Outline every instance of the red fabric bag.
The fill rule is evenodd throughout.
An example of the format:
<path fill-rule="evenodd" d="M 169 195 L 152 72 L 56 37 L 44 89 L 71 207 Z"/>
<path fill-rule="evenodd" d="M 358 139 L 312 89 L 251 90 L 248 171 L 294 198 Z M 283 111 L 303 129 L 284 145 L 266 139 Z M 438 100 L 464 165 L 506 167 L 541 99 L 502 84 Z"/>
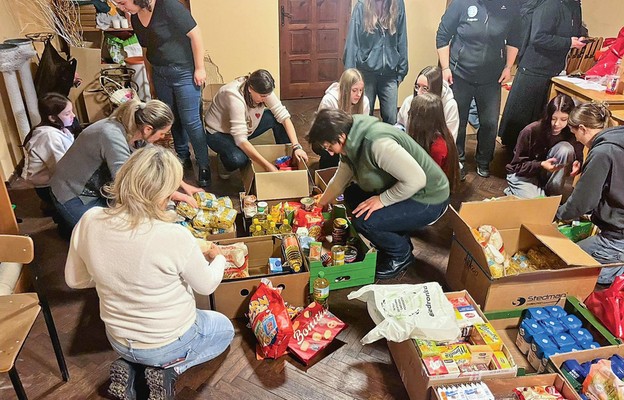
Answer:
<path fill-rule="evenodd" d="M 601 291 L 594 291 L 585 301 L 588 310 L 592 312 L 605 326 L 612 334 L 620 338 L 624 338 L 624 276 L 617 276 L 610 287 Z"/>

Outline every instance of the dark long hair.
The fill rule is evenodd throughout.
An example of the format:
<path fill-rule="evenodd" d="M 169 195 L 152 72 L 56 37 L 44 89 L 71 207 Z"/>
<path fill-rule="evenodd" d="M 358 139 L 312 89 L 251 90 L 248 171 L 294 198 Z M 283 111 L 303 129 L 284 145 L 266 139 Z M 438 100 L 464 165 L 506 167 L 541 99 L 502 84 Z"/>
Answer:
<path fill-rule="evenodd" d="M 414 84 L 414 90 L 413 95 L 417 96 L 416 86 L 418 78 L 422 75 L 426 77 L 427 79 L 429 90 L 428 92 L 435 94 L 442 97 L 442 90 L 443 86 L 442 79 L 442 72 L 440 68 L 436 66 L 428 66 L 421 70 L 417 77 L 416 81 Z"/>
<path fill-rule="evenodd" d="M 432 93 L 425 93 L 413 98 L 408 116 L 408 124 L 407 133 L 426 151 L 430 153 L 432 145 L 438 136 L 442 136 L 447 147 L 447 155 L 446 164 L 443 169 L 449 181 L 452 194 L 459 185 L 459 161 L 458 152 L 452 135 L 446 124 L 444 113 L 442 100 L 439 96 Z"/>
<path fill-rule="evenodd" d="M 275 81 L 269 71 L 263 69 L 259 69 L 245 77 L 245 81 L 243 87 L 243 95 L 246 105 L 251 108 L 255 107 L 256 105 L 253 101 L 249 88 L 262 95 L 270 94 L 275 89 Z"/>
<path fill-rule="evenodd" d="M 64 129 L 65 127 L 63 123 L 58 116 L 67 106 L 70 101 L 67 97 L 53 92 L 45 94 L 38 99 L 38 107 L 41 119 L 41 122 L 30 131 L 25 138 L 23 144 L 24 145 L 30 140 L 35 129 L 41 126 L 50 126 L 60 130 Z"/>
<path fill-rule="evenodd" d="M 558 94 L 557 96 L 550 100 L 546 107 L 543 115 L 541 120 L 540 120 L 542 131 L 550 133 L 552 130 L 552 122 L 551 122 L 553 114 L 557 111 L 559 111 L 563 113 L 570 114 L 575 107 L 574 101 L 569 95 L 563 94 Z M 572 134 L 569 126 L 566 126 L 561 133 L 567 136 Z"/>

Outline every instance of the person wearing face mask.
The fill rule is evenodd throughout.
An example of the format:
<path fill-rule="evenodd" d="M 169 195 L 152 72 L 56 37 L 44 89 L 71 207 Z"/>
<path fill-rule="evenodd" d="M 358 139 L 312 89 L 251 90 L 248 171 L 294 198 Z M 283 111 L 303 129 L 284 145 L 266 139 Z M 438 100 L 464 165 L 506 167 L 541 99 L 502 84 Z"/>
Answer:
<path fill-rule="evenodd" d="M 74 137 L 68 128 L 72 127 L 75 119 L 73 111 L 73 106 L 70 100 L 64 96 L 57 93 L 48 93 L 39 99 L 38 106 L 41 117 L 41 123 L 35 127 L 26 137 L 23 144 L 25 152 L 25 161 L 22 175 L 23 179 L 32 184 L 38 196 L 42 201 L 42 209 L 54 208 L 49 188 L 50 180 L 56 169 L 57 164 L 74 142 Z"/>
<path fill-rule="evenodd" d="M 426 66 L 418 75 L 414 87 L 413 95 L 408 96 L 404 101 L 397 116 L 397 126 L 403 130 L 407 130 L 410 109 L 412 101 L 415 96 L 427 93 L 432 93 L 439 96 L 442 100 L 445 122 L 454 140 L 456 140 L 459 128 L 459 116 L 457 104 L 454 98 L 453 92 L 447 82 L 442 79 L 442 72 L 440 68 L 436 66 Z"/>
<path fill-rule="evenodd" d="M 506 194 L 524 198 L 535 198 L 543 196 L 550 196 L 562 194 L 565 183 L 566 176 L 576 176 L 580 171 L 583 159 L 583 145 L 576 141 L 568 126 L 569 113 L 574 109 L 574 102 L 570 96 L 561 93 L 547 104 L 544 115 L 541 120 L 531 123 L 520 132 L 512 160 L 506 167 L 508 187 L 504 190 Z"/>
<path fill-rule="evenodd" d="M 122 164 L 130 157 L 132 150 L 143 146 L 147 143 L 153 143 L 163 138 L 170 130 L 174 119 L 172 111 L 166 104 L 158 100 L 150 100 L 146 104 L 134 99 L 123 104 L 108 118 L 98 121 L 85 129 L 59 162 L 50 182 L 52 200 L 66 227 L 71 230 L 86 211 L 96 206 L 106 207 L 107 202 L 101 191 L 102 187 L 113 180 Z M 196 203 L 190 195 L 201 190 L 183 182 L 180 187 L 187 193 L 174 192 L 173 200 L 185 200 L 196 207 Z"/>
<path fill-rule="evenodd" d="M 318 110 L 327 108 L 340 109 L 350 114 L 363 114 L 368 115 L 370 112 L 370 106 L 369 99 L 364 94 L 364 81 L 360 72 L 354 68 L 349 68 L 342 73 L 339 82 L 332 83 L 321 100 Z M 319 168 L 337 167 L 339 160 L 339 155 L 330 156 L 327 152 L 322 149 L 318 149 L 318 154 L 320 155 Z"/>
<path fill-rule="evenodd" d="M 263 167 L 266 171 L 273 172 L 277 171 L 277 167 L 273 164 L 273 160 L 266 160 L 254 147 L 248 140 L 260 136 L 271 128 L 276 144 L 292 143 L 293 155 L 307 162 L 308 158 L 307 154 L 299 143 L 295 129 L 288 111 L 274 92 L 275 82 L 269 71 L 260 69 L 246 76 L 238 78 L 220 88 L 205 115 L 205 121 L 207 129 L 206 139 L 210 148 L 219 155 L 218 174 L 221 179 L 228 179 L 231 172 L 236 170 L 246 165 L 250 159 Z"/>
<path fill-rule="evenodd" d="M 571 195 L 559 208 L 555 217 L 560 220 L 572 220 L 590 212 L 592 222 L 600 229 L 599 233 L 577 243 L 583 250 L 602 264 L 617 263 L 624 263 L 624 184 L 624 126 L 609 128 L 612 114 L 604 103 L 586 103 L 578 106 L 570 113 L 568 125 L 578 141 L 589 149 L 580 177 Z M 598 280 L 599 284 L 610 285 L 616 277 L 624 272 L 624 267 L 602 268 Z"/>

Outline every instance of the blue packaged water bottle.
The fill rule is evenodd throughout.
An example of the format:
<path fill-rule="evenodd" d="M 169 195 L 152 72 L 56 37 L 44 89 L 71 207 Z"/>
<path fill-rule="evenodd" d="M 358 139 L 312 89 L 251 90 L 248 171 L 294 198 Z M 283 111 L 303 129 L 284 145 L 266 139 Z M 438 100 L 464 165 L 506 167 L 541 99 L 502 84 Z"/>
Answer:
<path fill-rule="evenodd" d="M 561 323 L 563 324 L 568 331 L 575 329 L 578 329 L 582 327 L 582 322 L 579 318 L 574 315 L 567 315 L 561 318 L 560 319 Z"/>
<path fill-rule="evenodd" d="M 537 321 L 541 321 L 551 316 L 550 315 L 546 310 L 545 310 L 541 307 L 531 307 L 526 310 L 526 316 Z"/>
<path fill-rule="evenodd" d="M 568 314 L 567 313 L 562 307 L 558 306 L 547 306 L 543 307 L 551 316 L 555 318 L 560 319 L 566 316 Z"/>
<path fill-rule="evenodd" d="M 550 317 L 545 319 L 540 321 L 540 322 L 544 327 L 547 332 L 552 335 L 555 335 L 561 333 L 565 331 L 565 326 L 561 323 L 559 319 L 554 317 Z"/>

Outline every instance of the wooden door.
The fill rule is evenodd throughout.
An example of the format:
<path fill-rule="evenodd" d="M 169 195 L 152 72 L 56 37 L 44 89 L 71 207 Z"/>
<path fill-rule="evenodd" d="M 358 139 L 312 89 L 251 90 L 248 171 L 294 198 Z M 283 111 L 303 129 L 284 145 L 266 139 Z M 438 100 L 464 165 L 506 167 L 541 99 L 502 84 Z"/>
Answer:
<path fill-rule="evenodd" d="M 281 89 L 280 98 L 286 99 L 322 97 L 323 93 L 331 83 L 338 80 L 343 70 L 342 58 L 351 10 L 351 1 L 345 0 L 279 0 L 280 46 L 280 81 Z"/>

